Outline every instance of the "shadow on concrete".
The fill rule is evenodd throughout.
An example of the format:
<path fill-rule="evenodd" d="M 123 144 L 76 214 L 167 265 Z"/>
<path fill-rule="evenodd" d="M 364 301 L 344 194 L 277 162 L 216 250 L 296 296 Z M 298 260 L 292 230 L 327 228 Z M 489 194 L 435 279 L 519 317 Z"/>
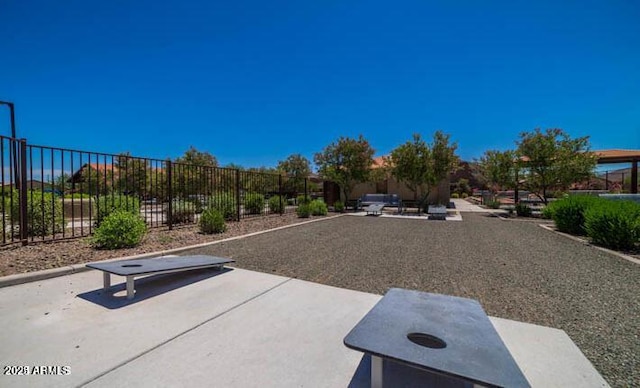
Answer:
<path fill-rule="evenodd" d="M 112 282 L 122 280 L 122 283 L 114 284 L 106 291 L 101 287 L 98 289 L 84 293 L 78 294 L 77 297 L 104 307 L 108 309 L 116 309 L 135 304 L 145 300 L 203 280 L 218 276 L 234 269 L 225 267 L 221 271 L 213 268 L 209 268 L 164 274 L 154 275 L 135 279 L 135 297 L 129 301 L 126 297 L 126 278 L 112 275 Z M 96 277 L 96 281 L 102 281 L 102 276 Z"/>
<path fill-rule="evenodd" d="M 383 366 L 383 387 L 411 388 L 416 387 L 469 388 L 473 388 L 473 383 L 467 382 L 450 377 L 434 374 L 415 368 L 390 361 L 385 360 Z M 362 358 L 347 388 L 371 388 L 371 356 L 366 353 Z"/>

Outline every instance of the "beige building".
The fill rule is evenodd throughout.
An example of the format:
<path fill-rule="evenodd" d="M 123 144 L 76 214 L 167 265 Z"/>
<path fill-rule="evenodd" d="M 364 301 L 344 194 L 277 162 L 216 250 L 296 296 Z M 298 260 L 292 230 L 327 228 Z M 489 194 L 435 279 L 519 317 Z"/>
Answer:
<path fill-rule="evenodd" d="M 350 195 L 349 200 L 355 200 L 366 194 L 396 194 L 404 201 L 413 201 L 415 197 L 413 192 L 404 184 L 399 182 L 394 178 L 387 174 L 376 182 L 365 182 L 356 185 Z M 432 188 L 427 200 L 429 204 L 448 204 L 450 197 L 450 178 L 442 180 L 436 187 Z M 384 162 L 383 157 L 374 158 L 373 169 L 378 169 L 382 167 Z M 421 193 L 417 193 L 419 198 Z"/>

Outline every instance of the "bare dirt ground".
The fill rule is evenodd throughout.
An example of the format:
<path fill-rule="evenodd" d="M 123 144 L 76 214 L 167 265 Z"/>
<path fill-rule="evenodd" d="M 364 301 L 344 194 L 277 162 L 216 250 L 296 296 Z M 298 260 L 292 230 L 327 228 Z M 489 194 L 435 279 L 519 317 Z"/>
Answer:
<path fill-rule="evenodd" d="M 196 226 L 179 226 L 170 231 L 167 227 L 149 229 L 148 233 L 141 244 L 134 248 L 111 250 L 98 250 L 91 247 L 89 238 L 78 238 L 52 242 L 33 242 L 26 246 L 16 244 L 0 248 L 0 276 L 29 272 L 66 266 L 75 264 L 167 250 L 218 240 L 305 221 L 308 219 L 299 219 L 295 214 L 286 214 L 281 216 L 277 215 L 244 219 L 239 222 L 227 222 L 227 231 L 221 234 L 207 235 L 201 234 Z"/>

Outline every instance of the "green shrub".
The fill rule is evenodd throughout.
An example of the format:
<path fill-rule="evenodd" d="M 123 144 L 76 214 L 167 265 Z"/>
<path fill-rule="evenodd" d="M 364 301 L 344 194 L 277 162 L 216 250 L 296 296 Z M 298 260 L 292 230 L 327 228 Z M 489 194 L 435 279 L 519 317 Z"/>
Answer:
<path fill-rule="evenodd" d="M 226 230 L 226 226 L 225 221 L 223 214 L 219 211 L 213 208 L 209 208 L 204 211 L 201 216 L 199 223 L 199 225 L 201 232 L 207 234 L 222 233 Z"/>
<path fill-rule="evenodd" d="M 222 214 L 223 218 L 227 221 L 233 220 L 237 218 L 237 204 L 236 199 L 234 194 L 230 193 L 226 194 L 219 194 L 212 197 L 210 203 L 210 207 L 217 210 Z"/>
<path fill-rule="evenodd" d="M 524 217 L 529 217 L 532 215 L 532 211 L 530 207 L 527 205 L 523 203 L 518 203 L 515 205 L 515 209 L 517 216 Z"/>
<path fill-rule="evenodd" d="M 257 193 L 248 193 L 245 198 L 244 204 L 245 206 L 245 210 L 250 214 L 261 214 L 264 209 L 265 200 L 264 195 Z"/>
<path fill-rule="evenodd" d="M 345 209 L 344 203 L 340 201 L 336 201 L 334 204 L 334 211 L 339 213 L 343 213 Z"/>
<path fill-rule="evenodd" d="M 302 203 L 296 208 L 296 212 L 299 218 L 309 218 L 311 214 L 311 211 L 310 204 L 306 203 Z"/>
<path fill-rule="evenodd" d="M 65 225 L 63 221 L 63 208 L 61 200 L 52 193 L 43 193 L 39 191 L 27 191 L 27 236 L 44 236 L 62 232 Z M 18 190 L 12 190 L 12 193 L 4 198 L 6 210 L 10 210 L 11 223 L 18 228 L 20 221 L 20 207 Z"/>
<path fill-rule="evenodd" d="M 460 198 L 460 195 L 457 193 L 452 193 L 451 196 L 451 198 Z"/>
<path fill-rule="evenodd" d="M 115 249 L 133 247 L 139 244 L 146 233 L 147 227 L 142 217 L 138 214 L 134 214 L 126 210 L 115 210 L 102 220 L 100 225 L 95 231 L 94 235 L 91 240 L 93 245 L 97 248 L 108 249 Z"/>
<path fill-rule="evenodd" d="M 542 210 L 541 214 L 543 219 L 553 219 L 555 212 L 555 208 L 557 201 L 552 201 L 554 202 L 549 202 Z"/>
<path fill-rule="evenodd" d="M 72 199 L 70 198 L 77 199 L 86 199 L 91 198 L 91 196 L 90 194 L 82 193 L 73 193 L 69 194 L 65 194 L 64 197 L 66 199 Z"/>
<path fill-rule="evenodd" d="M 277 195 L 270 197 L 268 203 L 270 212 L 275 213 L 284 213 L 286 202 L 286 200 L 278 195 Z"/>
<path fill-rule="evenodd" d="M 586 195 L 578 195 L 576 196 L 572 196 L 555 201 L 553 205 L 552 212 L 553 219 L 559 231 L 577 235 L 582 235 L 586 234 L 584 227 L 584 212 L 591 206 L 593 206 L 605 200 L 600 198 Z"/>
<path fill-rule="evenodd" d="M 113 194 L 112 195 L 100 196 L 96 198 L 96 225 L 99 226 L 104 218 L 113 212 L 119 210 L 126 210 L 139 216 L 140 210 L 140 199 L 132 196 Z"/>
<path fill-rule="evenodd" d="M 296 202 L 298 205 L 303 204 L 307 204 L 311 202 L 311 197 L 308 195 L 298 195 L 296 199 Z"/>
<path fill-rule="evenodd" d="M 315 216 L 320 216 L 327 215 L 328 211 L 328 209 L 327 204 L 322 201 L 318 200 L 314 200 L 309 203 L 311 214 Z"/>
<path fill-rule="evenodd" d="M 584 228 L 587 234 L 595 244 L 601 245 L 613 249 L 633 249 L 636 243 L 640 242 L 640 205 L 629 201 L 614 201 L 604 200 L 590 205 L 584 212 Z"/>
<path fill-rule="evenodd" d="M 204 210 L 206 206 L 206 201 L 204 201 L 200 198 L 198 197 L 190 200 L 188 201 L 192 203 L 193 210 L 195 214 L 201 214 Z"/>
<path fill-rule="evenodd" d="M 463 199 L 468 197 L 468 194 L 465 192 L 464 191 L 461 195 L 461 199 L 462 197 Z"/>
<path fill-rule="evenodd" d="M 195 219 L 195 206 L 193 202 L 181 200 L 174 200 L 172 204 L 172 208 L 170 218 L 172 224 L 193 223 Z"/>
<path fill-rule="evenodd" d="M 486 202 L 486 206 L 491 209 L 499 209 L 501 205 L 500 201 L 496 200 L 491 200 Z"/>

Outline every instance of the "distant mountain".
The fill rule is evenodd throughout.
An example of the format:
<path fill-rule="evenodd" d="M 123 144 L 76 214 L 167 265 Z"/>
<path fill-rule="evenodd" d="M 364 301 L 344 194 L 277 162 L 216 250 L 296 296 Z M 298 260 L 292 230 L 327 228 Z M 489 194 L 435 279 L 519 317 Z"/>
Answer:
<path fill-rule="evenodd" d="M 631 176 L 631 168 L 629 167 L 630 168 L 625 168 L 616 170 L 612 170 L 608 171 L 608 180 L 611 181 L 619 181 L 623 180 L 623 176 L 626 180 L 626 178 Z M 607 177 L 607 173 L 601 172 L 597 173 L 597 177 L 601 178 L 602 179 L 606 179 Z"/>

